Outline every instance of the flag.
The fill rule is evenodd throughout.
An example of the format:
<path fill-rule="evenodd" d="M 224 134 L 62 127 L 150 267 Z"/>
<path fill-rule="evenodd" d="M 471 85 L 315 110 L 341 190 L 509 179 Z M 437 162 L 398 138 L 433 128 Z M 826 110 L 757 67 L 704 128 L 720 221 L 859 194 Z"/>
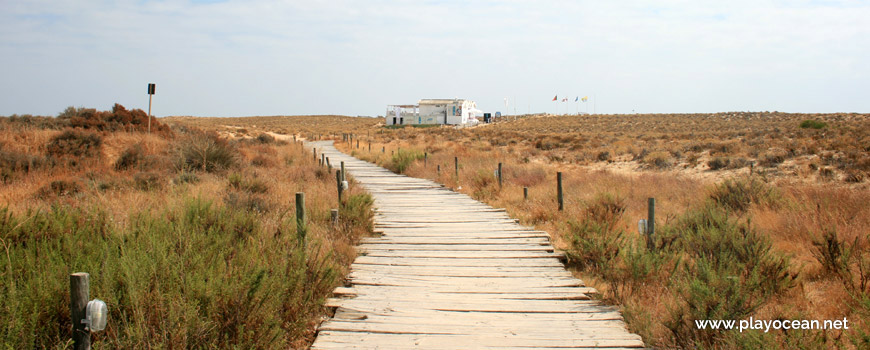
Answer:
<path fill-rule="evenodd" d="M 557 96 L 558 95 L 554 96 L 553 100 L 551 101 L 557 101 Z"/>
<path fill-rule="evenodd" d="M 567 102 L 568 99 L 567 98 L 563 98 L 562 101 L 563 102 Z"/>
<path fill-rule="evenodd" d="M 588 96 L 584 96 L 582 99 L 583 102 L 587 102 L 588 98 Z"/>
<path fill-rule="evenodd" d="M 579 96 L 578 95 L 575 99 L 575 103 L 576 102 L 579 100 Z"/>

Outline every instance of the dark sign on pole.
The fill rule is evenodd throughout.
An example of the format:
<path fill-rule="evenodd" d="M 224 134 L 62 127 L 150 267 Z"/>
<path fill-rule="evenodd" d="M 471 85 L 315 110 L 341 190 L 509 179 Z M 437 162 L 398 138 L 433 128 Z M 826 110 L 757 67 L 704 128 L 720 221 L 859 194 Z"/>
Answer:
<path fill-rule="evenodd" d="M 150 83 L 148 85 L 148 93 L 149 95 L 153 95 L 155 94 L 155 90 L 156 84 Z"/>

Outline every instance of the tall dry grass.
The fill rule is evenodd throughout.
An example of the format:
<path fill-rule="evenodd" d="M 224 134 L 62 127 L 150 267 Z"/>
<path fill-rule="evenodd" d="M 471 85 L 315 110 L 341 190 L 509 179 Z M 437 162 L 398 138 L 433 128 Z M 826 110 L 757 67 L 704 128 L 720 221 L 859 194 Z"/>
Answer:
<path fill-rule="evenodd" d="M 189 128 L 175 128 L 171 134 L 90 130 L 101 142 L 86 154 L 50 155 L 48 144 L 66 131 L 3 120 L 13 126 L 0 132 L 2 156 L 41 159 L 35 167 L 10 169 L 0 190 L 0 234 L 4 253 L 0 267 L 0 311 L 6 318 L 0 325 L 0 344 L 12 348 L 57 348 L 69 346 L 71 331 L 68 306 L 68 273 L 85 270 L 91 274 L 91 296 L 107 301 L 111 317 L 106 331 L 93 335 L 96 348 L 304 348 L 314 337 L 314 326 L 327 310 L 321 305 L 334 287 L 338 286 L 355 254 L 354 244 L 371 229 L 370 197 L 353 184 L 344 204 L 339 205 L 333 177 L 315 163 L 301 145 L 273 139 L 230 140 Z M 308 220 L 304 245 L 295 227 L 295 192 L 305 192 Z M 341 207 L 341 219 L 338 225 L 331 224 L 330 209 Z"/>

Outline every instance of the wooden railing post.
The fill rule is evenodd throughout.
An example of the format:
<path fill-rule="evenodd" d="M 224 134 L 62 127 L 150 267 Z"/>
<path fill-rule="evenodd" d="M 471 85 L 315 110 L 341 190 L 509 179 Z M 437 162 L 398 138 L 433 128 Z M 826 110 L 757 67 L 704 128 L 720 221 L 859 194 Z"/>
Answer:
<path fill-rule="evenodd" d="M 296 210 L 297 232 L 297 236 L 300 242 L 304 245 L 307 232 L 306 224 L 305 203 L 305 194 L 302 192 L 298 192 L 295 194 L 296 202 Z"/>
<path fill-rule="evenodd" d="M 655 247 L 654 237 L 655 229 L 655 198 L 648 198 L 648 215 L 646 232 L 647 234 L 647 240 L 648 248 L 652 251 Z"/>
<path fill-rule="evenodd" d="M 503 185 L 502 168 L 502 164 L 500 161 L 498 164 L 498 182 L 500 189 Z"/>
<path fill-rule="evenodd" d="M 78 272 L 70 275 L 70 307 L 72 327 L 74 350 L 89 350 L 91 346 L 90 331 L 86 329 L 86 324 L 82 323 L 82 320 L 86 319 L 86 310 L 89 299 L 89 274 L 84 272 Z"/>
<path fill-rule="evenodd" d="M 557 190 L 558 210 L 563 212 L 564 208 L 563 188 L 562 183 L 562 172 L 557 172 Z"/>

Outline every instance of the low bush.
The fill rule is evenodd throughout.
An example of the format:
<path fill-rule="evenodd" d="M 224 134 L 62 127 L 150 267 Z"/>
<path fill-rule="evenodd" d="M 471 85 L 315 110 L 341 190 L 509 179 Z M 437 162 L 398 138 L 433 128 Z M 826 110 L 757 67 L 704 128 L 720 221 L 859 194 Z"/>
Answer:
<path fill-rule="evenodd" d="M 822 129 L 826 127 L 827 125 L 826 123 L 821 121 L 809 119 L 808 119 L 806 120 L 805 120 L 800 123 L 800 127 L 805 129 L 807 128 L 818 129 Z"/>
<path fill-rule="evenodd" d="M 709 197 L 715 203 L 724 208 L 734 211 L 745 212 L 751 204 L 774 206 L 780 202 L 781 196 L 777 190 L 757 177 L 748 177 L 744 178 L 734 178 L 725 180 L 717 186 L 710 192 Z"/>
<path fill-rule="evenodd" d="M 72 180 L 56 180 L 40 188 L 37 193 L 37 196 L 44 199 L 54 197 L 59 197 L 75 195 L 81 191 L 81 186 L 79 182 Z"/>
<path fill-rule="evenodd" d="M 225 141 L 212 134 L 208 134 L 196 133 L 181 141 L 176 151 L 176 167 L 179 170 L 190 170 L 210 172 L 218 172 L 232 167 L 237 164 L 238 154 L 236 150 Z"/>
<path fill-rule="evenodd" d="M 155 172 L 139 172 L 134 175 L 133 179 L 134 187 L 140 190 L 144 191 L 148 191 L 157 189 L 162 188 L 162 176 Z"/>
<path fill-rule="evenodd" d="M 94 156 L 98 154 L 102 145 L 102 137 L 94 133 L 86 132 L 75 130 L 68 130 L 51 138 L 49 142 L 46 146 L 46 151 L 49 156 L 62 157 L 68 156 L 75 157 L 87 157 Z"/>
<path fill-rule="evenodd" d="M 401 174 L 415 161 L 423 159 L 424 155 L 422 151 L 412 150 L 400 149 L 394 153 L 391 159 L 389 164 L 387 164 L 387 168 L 396 173 Z"/>
<path fill-rule="evenodd" d="M 256 137 L 256 141 L 262 144 L 272 144 L 276 142 L 276 139 L 271 135 L 264 133 L 262 133 Z"/>
<path fill-rule="evenodd" d="M 141 144 L 134 144 L 123 151 L 119 158 L 115 162 L 113 167 L 117 170 L 128 170 L 141 163 L 144 157 L 144 152 Z"/>
<path fill-rule="evenodd" d="M 673 164 L 673 160 L 671 156 L 668 152 L 660 151 L 656 151 L 658 152 L 653 152 L 643 157 L 643 163 L 652 168 L 658 169 L 660 170 L 670 168 Z"/>

